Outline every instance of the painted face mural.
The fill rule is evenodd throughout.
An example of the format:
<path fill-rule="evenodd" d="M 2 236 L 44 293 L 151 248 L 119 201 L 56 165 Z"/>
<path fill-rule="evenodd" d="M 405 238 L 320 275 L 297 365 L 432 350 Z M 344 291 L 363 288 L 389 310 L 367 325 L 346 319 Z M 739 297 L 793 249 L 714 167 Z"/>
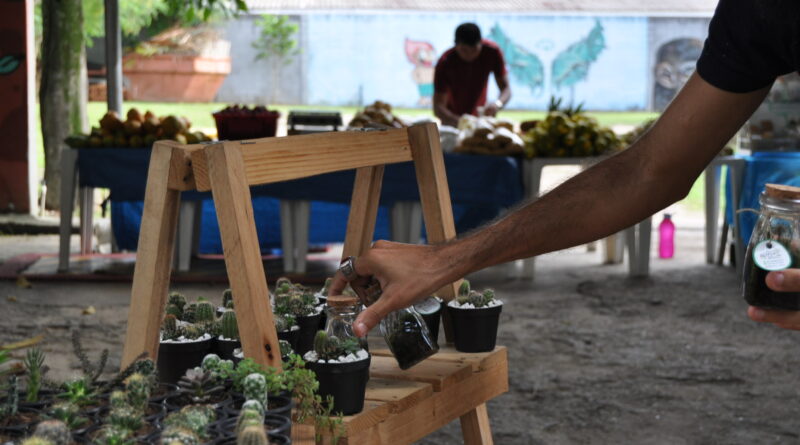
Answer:
<path fill-rule="evenodd" d="M 695 69 L 696 63 L 701 53 L 703 45 L 701 40 L 693 38 L 679 38 L 663 44 L 658 50 L 656 64 L 654 71 L 654 92 L 653 105 L 656 110 L 663 110 L 670 102 L 675 95 L 686 82 Z"/>

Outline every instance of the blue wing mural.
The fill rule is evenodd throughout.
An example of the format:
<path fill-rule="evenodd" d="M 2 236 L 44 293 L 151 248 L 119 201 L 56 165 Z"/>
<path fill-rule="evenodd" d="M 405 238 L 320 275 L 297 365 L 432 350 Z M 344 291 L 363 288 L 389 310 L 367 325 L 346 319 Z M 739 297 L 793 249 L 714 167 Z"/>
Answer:
<path fill-rule="evenodd" d="M 605 48 L 605 39 L 602 26 L 599 20 L 596 20 L 594 26 L 586 37 L 572 44 L 556 56 L 552 63 L 552 82 L 554 86 L 558 88 L 567 87 L 572 87 L 580 81 L 586 80 L 591 63 L 595 61 L 599 55 Z"/>
<path fill-rule="evenodd" d="M 512 41 L 502 30 L 497 23 L 490 30 L 489 38 L 499 46 L 503 53 L 510 72 L 516 80 L 529 87 L 534 94 L 541 93 L 543 89 L 544 81 L 544 66 L 539 57 Z"/>

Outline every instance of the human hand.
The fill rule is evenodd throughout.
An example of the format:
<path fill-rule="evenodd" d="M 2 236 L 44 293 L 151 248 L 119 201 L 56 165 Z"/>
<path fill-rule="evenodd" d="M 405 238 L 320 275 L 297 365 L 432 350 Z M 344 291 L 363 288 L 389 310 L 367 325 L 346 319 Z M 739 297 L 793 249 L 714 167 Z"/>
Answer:
<path fill-rule="evenodd" d="M 748 316 L 754 321 L 771 323 L 781 328 L 795 330 L 800 330 L 800 311 L 772 310 L 750 306 L 748 309 Z M 769 288 L 775 291 L 782 292 L 800 292 L 800 269 L 788 269 L 784 270 L 770 272 L 766 277 L 766 283 Z"/>
<path fill-rule="evenodd" d="M 382 291 L 381 297 L 359 314 L 354 324 L 354 331 L 359 337 L 363 337 L 387 315 L 391 312 L 411 305 L 434 293 L 448 282 L 439 255 L 442 250 L 440 246 L 406 244 L 384 241 L 377 241 L 370 250 L 354 260 L 356 274 L 361 277 L 373 276 L 379 281 Z M 329 296 L 340 295 L 348 283 L 341 272 L 337 271 L 329 289 Z"/>
<path fill-rule="evenodd" d="M 484 108 L 483 106 L 482 114 L 485 116 L 495 117 L 500 108 L 498 107 L 496 103 L 490 103 L 492 104 L 487 104 Z"/>

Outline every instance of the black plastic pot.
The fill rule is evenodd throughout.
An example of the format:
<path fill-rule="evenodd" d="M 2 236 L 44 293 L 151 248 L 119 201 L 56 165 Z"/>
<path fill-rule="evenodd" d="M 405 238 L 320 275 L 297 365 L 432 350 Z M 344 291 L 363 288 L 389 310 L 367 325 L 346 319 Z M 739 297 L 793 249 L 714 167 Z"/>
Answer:
<path fill-rule="evenodd" d="M 314 337 L 319 329 L 320 319 L 323 313 L 319 313 L 314 315 L 298 317 L 296 319 L 297 323 L 300 327 L 299 334 L 296 345 L 292 345 L 293 349 L 298 355 L 302 356 L 313 348 Z"/>
<path fill-rule="evenodd" d="M 297 351 L 296 346 L 302 329 L 296 329 L 294 330 L 283 331 L 277 333 L 279 339 L 289 342 L 293 350 Z"/>
<path fill-rule="evenodd" d="M 181 343 L 164 342 L 160 343 L 157 364 L 159 381 L 174 384 L 185 374 L 186 370 L 201 365 L 203 358 L 211 351 L 213 344 L 212 338 L 207 340 Z"/>
<path fill-rule="evenodd" d="M 170 413 L 178 411 L 183 407 L 194 403 L 182 394 L 179 391 L 176 395 L 172 395 L 164 400 L 164 405 L 167 413 Z M 209 404 L 215 410 L 217 419 L 227 418 L 226 410 L 233 404 L 233 399 L 227 394 L 225 398 Z"/>
<path fill-rule="evenodd" d="M 326 308 L 327 310 L 327 296 L 318 296 L 319 304 L 322 308 L 320 312 L 320 317 L 318 329 L 321 330 L 325 330 L 327 319 Z"/>
<path fill-rule="evenodd" d="M 165 399 L 176 394 L 179 389 L 179 386 L 175 384 L 161 382 L 158 386 L 159 387 L 158 394 L 151 397 L 148 401 L 151 403 L 163 403 Z"/>
<path fill-rule="evenodd" d="M 34 427 L 41 419 L 37 418 L 29 422 L 16 423 L 3 426 L 0 426 L 0 436 L 7 436 L 10 438 L 17 438 L 25 436 L 33 432 Z M 40 411 L 32 408 L 22 408 L 17 409 L 20 414 L 28 414 L 34 416 L 40 413 Z"/>
<path fill-rule="evenodd" d="M 367 359 L 348 363 L 330 363 L 308 362 L 306 366 L 315 373 L 319 382 L 319 393 L 323 400 L 329 395 L 333 396 L 333 412 L 345 415 L 356 414 L 363 409 L 366 385 L 369 378 L 369 368 L 371 357 Z"/>
<path fill-rule="evenodd" d="M 234 350 L 241 347 L 241 343 L 240 340 L 224 340 L 219 337 L 217 337 L 215 344 L 215 348 L 217 355 L 219 355 L 221 359 L 226 360 L 234 360 Z"/>
<path fill-rule="evenodd" d="M 40 410 L 52 404 L 59 391 L 49 389 L 40 389 L 38 393 L 37 402 L 26 402 L 27 394 L 20 391 L 18 407 L 21 408 L 27 408 L 33 410 Z"/>
<path fill-rule="evenodd" d="M 451 306 L 446 306 L 451 318 L 453 330 L 455 347 L 459 352 L 485 352 L 492 351 L 495 347 L 500 314 L 502 310 L 502 305 L 486 308 L 467 309 L 455 308 Z"/>
<path fill-rule="evenodd" d="M 277 434 L 267 434 L 271 445 L 291 445 L 292 441 L 288 436 Z M 236 436 L 219 439 L 214 445 L 236 445 Z"/>

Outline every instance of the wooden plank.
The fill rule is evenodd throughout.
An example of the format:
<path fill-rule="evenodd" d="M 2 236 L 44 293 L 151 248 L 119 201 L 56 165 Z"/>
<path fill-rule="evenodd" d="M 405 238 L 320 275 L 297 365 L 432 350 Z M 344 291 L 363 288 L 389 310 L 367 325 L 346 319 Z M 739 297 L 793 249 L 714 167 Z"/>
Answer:
<path fill-rule="evenodd" d="M 487 409 L 485 404 L 479 404 L 476 408 L 461 416 L 460 419 L 463 439 L 465 445 L 492 445 L 493 441 Z"/>
<path fill-rule="evenodd" d="M 222 144 L 214 144 L 205 147 L 202 151 L 206 157 L 222 242 L 227 272 L 233 294 L 234 304 L 237 309 L 237 317 L 244 356 L 252 358 L 261 365 L 271 366 L 281 370 L 281 360 L 278 340 L 268 296 L 269 294 L 255 227 L 250 191 L 244 175 L 244 162 L 237 146 L 226 146 Z"/>
<path fill-rule="evenodd" d="M 161 322 L 168 292 L 180 197 L 180 192 L 169 189 L 168 185 L 173 169 L 172 159 L 176 150 L 171 144 L 156 142 L 153 147 L 148 170 L 143 213 L 137 252 L 122 362 L 123 369 L 144 351 L 154 360 L 157 360 Z"/>
<path fill-rule="evenodd" d="M 456 233 L 452 211 L 452 207 L 438 131 L 435 123 L 427 123 L 412 126 L 408 130 L 409 140 L 414 161 L 428 243 L 433 244 L 445 242 L 456 238 Z M 441 298 L 448 302 L 457 295 L 457 291 L 461 280 L 442 287 L 436 294 Z M 453 341 L 453 335 L 449 312 L 445 311 L 441 314 L 446 341 L 449 343 Z"/>
<path fill-rule="evenodd" d="M 173 141 L 164 141 L 179 149 L 173 151 L 173 156 L 171 160 L 173 172 L 169 180 L 169 189 L 185 191 L 195 189 L 194 175 L 192 168 L 191 153 L 200 149 L 204 146 L 200 144 L 186 145 L 181 145 Z"/>
<path fill-rule="evenodd" d="M 293 421 L 292 426 L 291 440 L 293 445 L 314 445 L 316 441 L 315 434 L 315 428 L 313 424 L 300 423 Z"/>
<path fill-rule="evenodd" d="M 358 256 L 369 248 L 373 238 L 379 204 L 382 182 L 385 166 L 379 166 L 359 168 L 356 172 L 343 250 L 343 258 L 350 256 Z"/>
<path fill-rule="evenodd" d="M 361 431 L 355 431 L 348 438 L 348 443 L 361 445 L 384 444 L 410 444 L 430 434 L 496 396 L 508 391 L 508 369 L 507 362 L 483 372 L 475 373 L 459 384 L 450 386 L 422 400 L 412 408 L 393 415 L 371 428 Z"/>
<path fill-rule="evenodd" d="M 374 131 L 354 131 L 258 139 L 246 141 L 225 141 L 224 146 L 239 147 L 242 151 L 248 185 L 256 185 L 291 180 L 325 173 L 400 162 L 410 161 L 411 157 L 407 129 L 391 129 Z M 197 190 L 208 191 L 211 185 L 208 179 L 208 168 L 203 158 L 195 153 L 192 158 Z"/>
<path fill-rule="evenodd" d="M 498 365 L 503 362 L 507 361 L 507 350 L 505 346 L 497 346 L 493 351 L 484 353 L 470 353 L 460 352 L 451 346 L 444 346 L 435 354 L 425 360 L 430 360 L 456 363 L 470 366 L 475 373 Z M 393 357 L 389 349 L 371 349 L 370 353 L 373 357 L 377 356 L 382 357 Z"/>
<path fill-rule="evenodd" d="M 414 406 L 421 400 L 433 394 L 433 389 L 431 385 L 427 383 L 389 379 L 371 378 L 368 383 L 365 396 L 366 400 L 383 402 L 389 406 L 390 412 L 394 414 Z"/>
<path fill-rule="evenodd" d="M 400 369 L 397 365 L 396 360 L 392 357 L 387 357 L 373 356 L 370 371 L 370 376 L 374 378 L 383 378 L 427 383 L 432 385 L 434 391 L 438 392 L 467 378 L 472 374 L 472 370 L 471 366 L 447 362 L 439 362 L 430 360 L 426 360 L 405 371 Z"/>

